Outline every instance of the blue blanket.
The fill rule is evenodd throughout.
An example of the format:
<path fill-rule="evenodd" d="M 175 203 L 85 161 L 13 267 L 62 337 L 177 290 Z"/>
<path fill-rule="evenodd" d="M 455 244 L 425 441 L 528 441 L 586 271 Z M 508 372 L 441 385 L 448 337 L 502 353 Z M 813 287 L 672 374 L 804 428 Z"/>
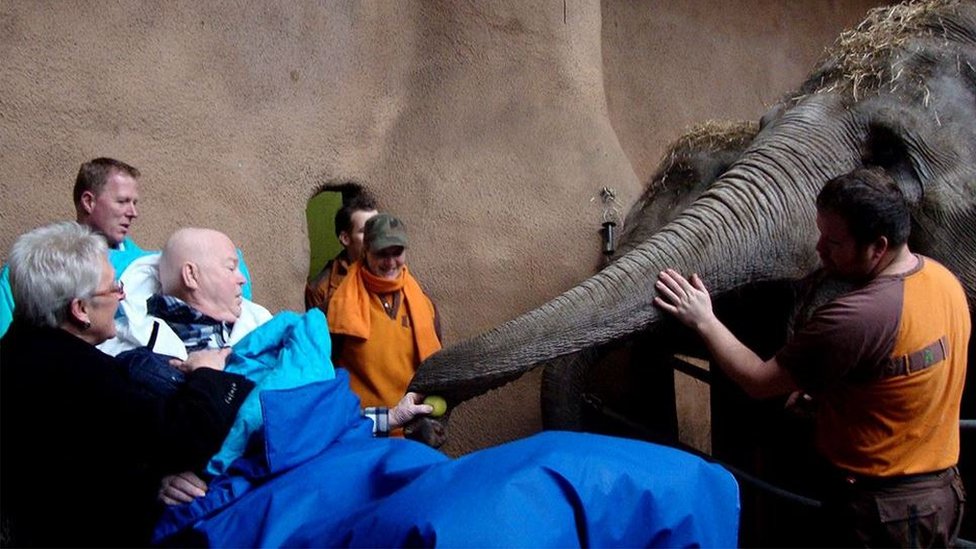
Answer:
<path fill-rule="evenodd" d="M 211 482 L 207 496 L 190 504 L 168 508 L 157 527 L 155 542 L 170 545 L 206 545 L 222 547 L 341 546 L 380 547 L 412 546 L 551 547 L 736 546 L 739 510 L 737 482 L 723 468 L 681 451 L 637 441 L 581 433 L 548 432 L 452 460 L 429 447 L 404 439 L 372 439 L 370 421 L 361 417 L 358 399 L 349 390 L 347 373 L 339 369 L 335 379 L 286 390 L 264 391 L 260 396 L 265 426 L 252 437 L 247 453 Z"/>
<path fill-rule="evenodd" d="M 233 353 L 227 358 L 226 371 L 242 375 L 256 383 L 254 390 L 247 397 L 239 410 L 235 421 L 219 452 L 208 463 L 208 472 L 215 475 L 223 473 L 232 462 L 243 455 L 250 436 L 259 430 L 263 421 L 259 398 L 264 390 L 287 389 L 319 381 L 334 379 L 335 373 L 331 360 L 331 345 L 325 316 L 319 308 L 302 315 L 290 311 L 282 312 L 250 333 L 234 346 Z"/>

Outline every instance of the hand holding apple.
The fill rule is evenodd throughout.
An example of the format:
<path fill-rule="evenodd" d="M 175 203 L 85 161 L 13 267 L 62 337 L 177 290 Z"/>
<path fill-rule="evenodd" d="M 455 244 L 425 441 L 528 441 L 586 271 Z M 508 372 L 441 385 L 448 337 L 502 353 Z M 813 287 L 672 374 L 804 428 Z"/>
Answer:
<path fill-rule="evenodd" d="M 430 395 L 424 399 L 423 403 L 432 406 L 432 411 L 429 416 L 436 418 L 443 416 L 447 410 L 447 405 L 446 401 L 443 397 L 435 395 Z"/>
<path fill-rule="evenodd" d="M 397 405 L 389 410 L 389 423 L 391 428 L 403 427 L 418 417 L 416 416 L 431 414 L 433 410 L 433 406 L 425 403 L 421 403 L 421 395 L 414 392 L 407 392 Z"/>

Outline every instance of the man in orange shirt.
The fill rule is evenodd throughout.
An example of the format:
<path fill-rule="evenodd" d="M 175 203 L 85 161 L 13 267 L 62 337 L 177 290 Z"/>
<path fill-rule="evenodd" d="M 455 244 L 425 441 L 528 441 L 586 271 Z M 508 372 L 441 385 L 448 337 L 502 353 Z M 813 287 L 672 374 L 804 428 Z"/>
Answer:
<path fill-rule="evenodd" d="M 381 213 L 368 220 L 365 226 L 363 259 L 350 265 L 347 274 L 331 299 L 327 314 L 328 322 L 333 339 L 333 364 L 349 370 L 351 387 L 359 396 L 363 407 L 382 406 L 392 407 L 401 399 L 420 362 L 441 348 L 440 328 L 436 308 L 405 265 L 407 238 L 403 223 L 392 215 Z"/>
<path fill-rule="evenodd" d="M 817 450 L 831 463 L 834 481 L 824 498 L 825 526 L 841 546 L 954 546 L 961 519 L 964 492 L 957 468 L 959 452 L 959 411 L 967 365 L 967 349 L 971 328 L 965 293 L 957 278 L 934 260 L 912 253 L 907 245 L 911 224 L 909 208 L 901 191 L 886 173 L 877 168 L 857 170 L 829 181 L 817 197 L 818 252 L 827 273 L 855 282 L 858 288 L 821 307 L 774 358 L 763 360 L 740 342 L 713 314 L 707 289 L 696 274 L 688 280 L 670 268 L 659 275 L 655 303 L 701 335 L 717 365 L 749 394 L 758 398 L 783 395 L 799 389 L 814 396 Z"/>

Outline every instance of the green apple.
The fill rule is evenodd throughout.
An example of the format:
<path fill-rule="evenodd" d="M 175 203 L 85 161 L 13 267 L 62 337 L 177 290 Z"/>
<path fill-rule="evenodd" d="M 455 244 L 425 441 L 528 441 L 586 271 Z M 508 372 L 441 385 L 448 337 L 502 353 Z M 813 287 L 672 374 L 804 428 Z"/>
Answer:
<path fill-rule="evenodd" d="M 447 408 L 446 400 L 442 397 L 433 395 L 427 397 L 423 400 L 423 404 L 426 404 L 432 406 L 433 410 L 430 417 L 440 417 L 446 412 Z"/>

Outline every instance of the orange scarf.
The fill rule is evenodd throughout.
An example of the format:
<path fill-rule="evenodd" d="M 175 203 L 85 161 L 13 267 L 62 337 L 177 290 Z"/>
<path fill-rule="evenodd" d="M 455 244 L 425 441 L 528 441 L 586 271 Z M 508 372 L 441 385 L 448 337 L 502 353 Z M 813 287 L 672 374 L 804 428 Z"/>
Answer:
<path fill-rule="evenodd" d="M 346 278 L 341 283 L 329 303 L 327 316 L 330 332 L 365 339 L 369 339 L 370 329 L 369 294 L 387 294 L 402 290 L 404 302 L 411 322 L 419 359 L 421 362 L 441 348 L 434 326 L 433 306 L 427 306 L 429 301 L 418 283 L 410 274 L 405 264 L 398 279 L 390 280 L 377 277 L 362 266 L 362 261 L 356 261 L 350 265 Z"/>

